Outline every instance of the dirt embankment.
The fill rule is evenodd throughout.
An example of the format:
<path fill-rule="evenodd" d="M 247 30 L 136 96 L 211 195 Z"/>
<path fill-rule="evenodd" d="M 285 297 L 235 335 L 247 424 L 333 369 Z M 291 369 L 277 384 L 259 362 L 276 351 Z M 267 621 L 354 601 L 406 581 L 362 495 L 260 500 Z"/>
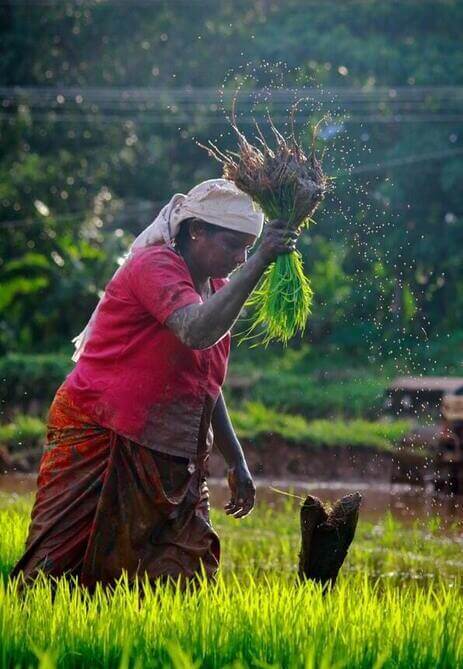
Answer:
<path fill-rule="evenodd" d="M 390 452 L 376 450 L 372 448 L 344 446 L 318 447 L 308 444 L 298 444 L 287 441 L 278 434 L 269 434 L 255 439 L 240 439 L 252 474 L 257 477 L 284 479 L 328 481 L 332 480 L 355 481 L 366 480 L 403 482 L 408 483 L 422 483 L 426 474 L 427 462 L 425 455 L 401 450 L 394 455 Z M 25 473 L 37 471 L 42 450 L 40 446 L 10 456 L 4 449 L 0 449 L 0 472 L 21 472 Z M 210 476 L 217 478 L 226 476 L 227 467 L 221 454 L 214 448 L 210 456 L 209 465 Z"/>
<path fill-rule="evenodd" d="M 382 453 L 374 450 L 345 447 L 336 447 L 322 448 L 285 442 L 279 435 L 270 435 L 257 441 L 242 439 L 241 441 L 252 475 L 273 478 L 323 480 L 364 480 L 390 481 L 394 464 L 392 455 L 386 452 Z M 215 448 L 210 457 L 209 468 L 211 476 L 220 477 L 226 474 L 227 467 L 220 453 Z"/>

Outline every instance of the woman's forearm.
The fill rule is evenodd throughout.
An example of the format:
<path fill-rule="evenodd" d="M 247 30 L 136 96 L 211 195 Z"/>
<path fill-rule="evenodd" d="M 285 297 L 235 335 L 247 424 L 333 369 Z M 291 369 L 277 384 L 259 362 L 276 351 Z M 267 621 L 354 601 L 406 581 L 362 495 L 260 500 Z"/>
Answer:
<path fill-rule="evenodd" d="M 222 454 L 225 460 L 230 468 L 244 466 L 246 465 L 244 454 L 240 443 L 233 428 L 222 393 L 220 393 L 212 417 L 211 423 L 214 433 L 214 442 L 218 449 Z"/>
<path fill-rule="evenodd" d="M 189 305 L 174 312 L 166 321 L 166 325 L 173 330 L 183 343 L 194 349 L 203 349 L 212 346 L 224 336 L 232 327 L 237 319 L 244 304 L 262 276 L 267 264 L 260 254 L 256 253 L 234 273 L 228 284 L 201 304 Z"/>

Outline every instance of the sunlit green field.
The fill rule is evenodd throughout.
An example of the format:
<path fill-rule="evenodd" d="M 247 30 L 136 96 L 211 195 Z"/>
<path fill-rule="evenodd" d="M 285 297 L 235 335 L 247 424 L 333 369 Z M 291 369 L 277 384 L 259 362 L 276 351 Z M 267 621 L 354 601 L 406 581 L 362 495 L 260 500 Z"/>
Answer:
<path fill-rule="evenodd" d="M 48 584 L 40 583 L 19 596 L 13 584 L 8 585 L 5 576 L 21 552 L 28 521 L 29 500 L 4 501 L 0 513 L 0 566 L 4 579 L 0 587 L 1 667 L 200 667 L 365 667 L 386 668 L 463 667 L 463 602 L 462 593 L 463 541 L 457 525 L 443 532 L 436 518 L 406 528 L 387 516 L 378 524 L 362 522 L 335 590 L 325 597 L 314 584 L 298 585 L 295 580 L 299 539 L 297 500 L 289 498 L 280 511 L 263 505 L 242 522 L 226 517 L 220 509 L 213 512 L 214 525 L 221 535 L 223 552 L 222 571 L 218 581 L 186 593 L 167 587 L 128 589 L 123 581 L 111 595 L 99 591 L 92 597 L 62 581 L 53 600 Z"/>

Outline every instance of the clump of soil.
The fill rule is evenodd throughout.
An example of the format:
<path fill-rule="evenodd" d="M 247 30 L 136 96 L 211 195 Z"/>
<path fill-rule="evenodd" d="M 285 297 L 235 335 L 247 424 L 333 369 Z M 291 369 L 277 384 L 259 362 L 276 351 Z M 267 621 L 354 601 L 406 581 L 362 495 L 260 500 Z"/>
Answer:
<path fill-rule="evenodd" d="M 339 572 L 355 534 L 361 501 L 361 494 L 357 492 L 345 496 L 338 500 L 330 510 L 325 508 L 322 502 L 318 498 L 308 495 L 301 508 L 301 534 L 302 540 L 299 561 L 299 577 L 303 580 L 310 579 L 329 587 L 334 586 Z"/>
<path fill-rule="evenodd" d="M 324 175 L 321 164 L 316 154 L 315 147 L 318 125 L 313 130 L 313 138 L 311 152 L 307 156 L 296 139 L 294 131 L 289 138 L 278 132 L 269 115 L 269 124 L 276 142 L 273 148 L 269 145 L 256 122 L 257 135 L 252 144 L 239 129 L 233 112 L 232 117 L 232 127 L 238 138 L 238 152 L 222 152 L 212 143 L 205 149 L 222 164 L 224 177 L 234 182 L 236 186 L 249 195 L 262 209 L 268 218 L 280 218 L 287 221 L 291 228 L 298 228 L 307 222 L 324 196 L 329 186 L 329 179 Z"/>

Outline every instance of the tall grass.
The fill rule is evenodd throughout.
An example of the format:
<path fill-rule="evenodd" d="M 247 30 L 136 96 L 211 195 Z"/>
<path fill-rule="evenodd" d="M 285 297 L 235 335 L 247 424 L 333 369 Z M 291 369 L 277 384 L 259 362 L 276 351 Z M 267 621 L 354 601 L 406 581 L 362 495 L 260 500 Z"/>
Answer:
<path fill-rule="evenodd" d="M 373 583 L 363 574 L 341 579 L 335 591 L 326 597 L 310 583 L 301 587 L 275 574 L 261 580 L 248 575 L 229 580 L 221 577 L 212 585 L 204 582 L 199 590 L 182 593 L 175 588 L 141 586 L 131 590 L 123 580 L 110 595 L 100 589 L 92 596 L 61 581 L 53 599 L 48 583 L 39 583 L 20 596 L 14 587 L 0 586 L 1 666 L 29 666 L 34 663 L 34 650 L 47 650 L 62 667 L 118 667 L 123 653 L 128 666 L 153 667 L 165 666 L 190 667 L 259 666 L 298 667 L 402 667 L 406 668 L 459 667 L 463 661 L 463 639 L 461 632 L 463 601 L 457 590 L 440 581 L 423 589 L 412 585 L 399 589 L 390 584 Z"/>
<path fill-rule="evenodd" d="M 335 590 L 325 597 L 314 584 L 296 585 L 295 574 L 299 541 L 297 506 L 290 497 L 279 511 L 266 505 L 240 523 L 216 509 L 212 520 L 222 538 L 223 568 L 215 584 L 203 582 L 201 586 L 184 594 L 174 587 L 151 587 L 144 583 L 130 589 L 123 578 L 111 594 L 100 589 L 92 596 L 62 580 L 54 595 L 45 580 L 19 594 L 16 584 L 0 580 L 0 667 L 105 667 L 131 667 L 220 668 L 266 667 L 411 669 L 463 666 L 461 551 L 458 527 L 450 528 L 445 536 L 436 520 L 406 527 L 387 515 L 379 524 L 362 523 Z M 0 509 L 0 557 L 3 574 L 21 552 L 31 503 L 19 500 Z"/>

